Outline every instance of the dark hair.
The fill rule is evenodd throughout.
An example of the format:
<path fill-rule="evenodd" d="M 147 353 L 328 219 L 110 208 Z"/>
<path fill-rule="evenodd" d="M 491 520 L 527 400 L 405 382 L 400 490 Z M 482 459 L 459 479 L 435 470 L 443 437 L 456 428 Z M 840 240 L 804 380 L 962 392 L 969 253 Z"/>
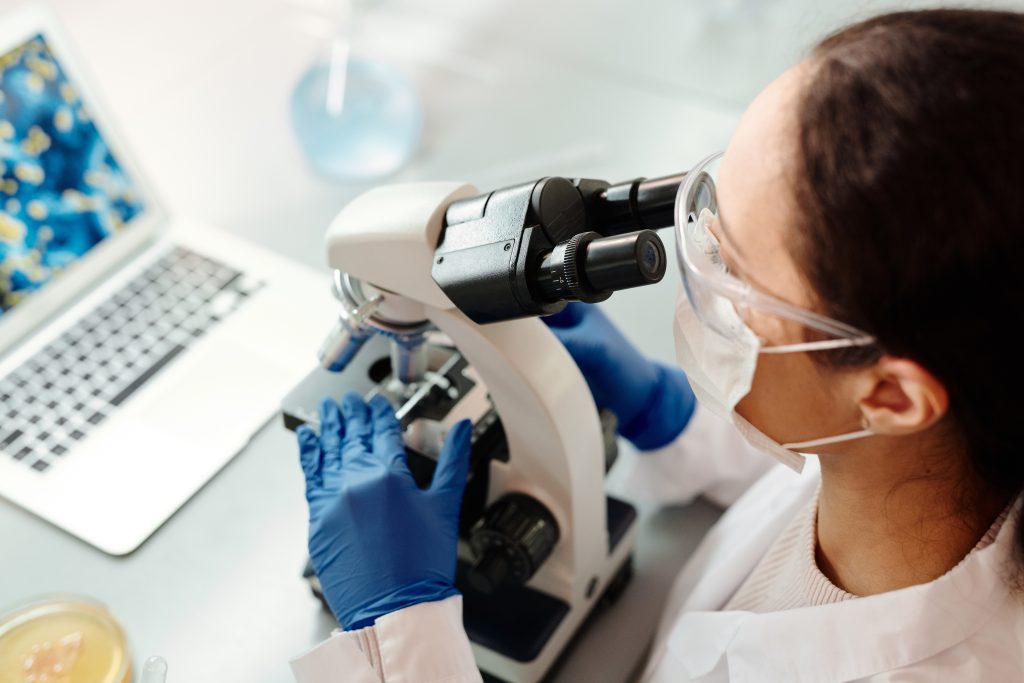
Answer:
<path fill-rule="evenodd" d="M 946 386 L 950 399 L 947 423 L 966 448 L 973 467 L 991 495 L 1011 496 L 1024 489 L 1024 403 L 1015 393 L 1024 389 L 1024 344 L 1014 330 L 1024 296 L 1024 13 L 938 9 L 884 15 L 845 28 L 822 41 L 811 54 L 811 74 L 798 107 L 799 145 L 795 177 L 800 224 L 794 234 L 793 254 L 827 314 L 875 335 L 880 348 L 845 354 L 820 354 L 832 365 L 853 366 L 876 361 L 881 352 L 916 360 Z M 1017 568 L 1024 568 L 1024 524 L 1017 524 Z"/>

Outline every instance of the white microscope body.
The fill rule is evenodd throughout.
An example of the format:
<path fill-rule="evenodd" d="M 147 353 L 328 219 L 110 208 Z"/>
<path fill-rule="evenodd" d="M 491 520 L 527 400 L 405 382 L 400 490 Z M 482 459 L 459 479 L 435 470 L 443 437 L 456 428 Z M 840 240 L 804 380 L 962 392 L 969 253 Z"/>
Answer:
<path fill-rule="evenodd" d="M 656 283 L 666 274 L 665 248 L 655 230 L 672 225 L 677 194 L 685 175 L 646 180 L 642 178 L 613 185 L 600 180 L 547 177 L 483 194 L 463 183 L 421 183 L 386 186 L 367 192 L 347 205 L 328 228 L 325 244 L 340 308 L 338 320 L 319 352 L 320 365 L 283 401 L 285 426 L 317 422 L 315 405 L 321 396 L 356 391 L 366 397 L 381 393 L 391 401 L 401 422 L 410 472 L 421 487 L 430 482 L 443 434 L 460 419 L 469 418 L 474 425 L 468 479 L 462 503 L 456 585 L 463 595 L 463 622 L 485 678 L 513 683 L 537 683 L 548 675 L 586 619 L 605 596 L 614 599 L 630 577 L 636 515 L 634 507 L 604 494 L 604 475 L 615 456 L 615 417 L 595 406 L 585 380 L 564 347 L 538 316 L 556 313 L 569 301 L 600 302 L 617 290 Z M 308 566 L 306 575 L 317 591 L 316 574 Z"/>
<path fill-rule="evenodd" d="M 391 323 L 415 325 L 426 319 L 453 343 L 480 379 L 504 425 L 509 455 L 507 462 L 491 461 L 487 505 L 510 492 L 522 493 L 543 504 L 557 523 L 558 539 L 548 557 L 527 582 L 528 587 L 564 603 L 566 609 L 535 658 L 522 662 L 484 643 L 472 642 L 480 669 L 509 683 L 533 683 L 543 678 L 609 584 L 630 560 L 636 532 L 632 524 L 611 549 L 608 524 L 608 504 L 604 492 L 604 446 L 597 410 L 581 372 L 558 340 L 538 318 L 525 318 L 478 325 L 461 312 L 432 278 L 431 271 L 444 225 L 445 210 L 453 201 L 479 194 L 472 185 L 457 183 L 417 183 L 381 187 L 367 192 L 346 206 L 332 223 L 325 238 L 329 267 L 361 282 L 364 290 L 372 292 L 377 304 L 374 315 Z M 467 547 L 461 547 L 459 556 L 470 555 Z"/>

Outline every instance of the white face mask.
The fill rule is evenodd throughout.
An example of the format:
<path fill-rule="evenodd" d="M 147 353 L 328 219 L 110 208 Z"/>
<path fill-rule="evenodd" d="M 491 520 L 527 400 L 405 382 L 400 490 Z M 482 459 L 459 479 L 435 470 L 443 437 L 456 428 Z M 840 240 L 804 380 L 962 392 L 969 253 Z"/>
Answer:
<path fill-rule="evenodd" d="M 736 412 L 735 407 L 750 390 L 759 354 L 764 351 L 760 340 L 739 315 L 734 306 L 724 298 L 714 302 L 714 313 L 721 324 L 725 323 L 734 333 L 728 338 L 708 328 L 697 316 L 685 293 L 681 291 L 677 301 L 674 330 L 678 362 L 686 374 L 699 403 L 724 419 L 731 421 L 749 444 L 768 453 L 793 470 L 801 473 L 806 456 L 796 451 L 870 436 L 874 433 L 868 429 L 807 441 L 780 444 L 762 432 Z M 792 352 L 801 350 L 798 345 L 794 345 Z"/>

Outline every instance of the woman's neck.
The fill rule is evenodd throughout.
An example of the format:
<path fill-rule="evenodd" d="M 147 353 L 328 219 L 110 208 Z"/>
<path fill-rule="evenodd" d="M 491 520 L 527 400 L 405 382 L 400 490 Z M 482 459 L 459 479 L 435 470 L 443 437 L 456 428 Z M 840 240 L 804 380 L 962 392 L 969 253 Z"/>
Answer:
<path fill-rule="evenodd" d="M 816 557 L 819 568 L 835 585 L 855 595 L 866 596 L 932 581 L 953 568 L 974 548 L 1007 503 L 1007 498 L 984 490 L 964 457 L 925 455 L 920 443 L 902 444 L 900 439 L 876 437 L 859 442 L 841 454 L 821 456 L 822 486 L 818 504 Z"/>

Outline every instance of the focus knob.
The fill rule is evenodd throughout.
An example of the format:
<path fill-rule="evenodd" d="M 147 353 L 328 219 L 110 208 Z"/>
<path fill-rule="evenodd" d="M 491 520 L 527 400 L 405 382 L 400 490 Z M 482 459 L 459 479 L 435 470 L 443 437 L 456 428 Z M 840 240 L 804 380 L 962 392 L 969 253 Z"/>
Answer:
<path fill-rule="evenodd" d="M 470 543 L 476 562 L 467 577 L 473 589 L 489 594 L 505 582 L 521 584 L 528 580 L 551 553 L 559 538 L 559 529 L 550 511 L 535 499 L 524 494 L 511 493 L 492 503 L 470 532 Z"/>
<path fill-rule="evenodd" d="M 589 303 L 597 303 L 610 297 L 611 292 L 593 290 L 585 281 L 583 272 L 586 265 L 586 257 L 587 247 L 602 236 L 595 232 L 584 232 L 573 236 L 567 241 L 557 244 L 551 252 L 542 260 L 540 268 L 540 285 L 550 299 L 555 300 L 562 299 L 577 300 Z"/>

